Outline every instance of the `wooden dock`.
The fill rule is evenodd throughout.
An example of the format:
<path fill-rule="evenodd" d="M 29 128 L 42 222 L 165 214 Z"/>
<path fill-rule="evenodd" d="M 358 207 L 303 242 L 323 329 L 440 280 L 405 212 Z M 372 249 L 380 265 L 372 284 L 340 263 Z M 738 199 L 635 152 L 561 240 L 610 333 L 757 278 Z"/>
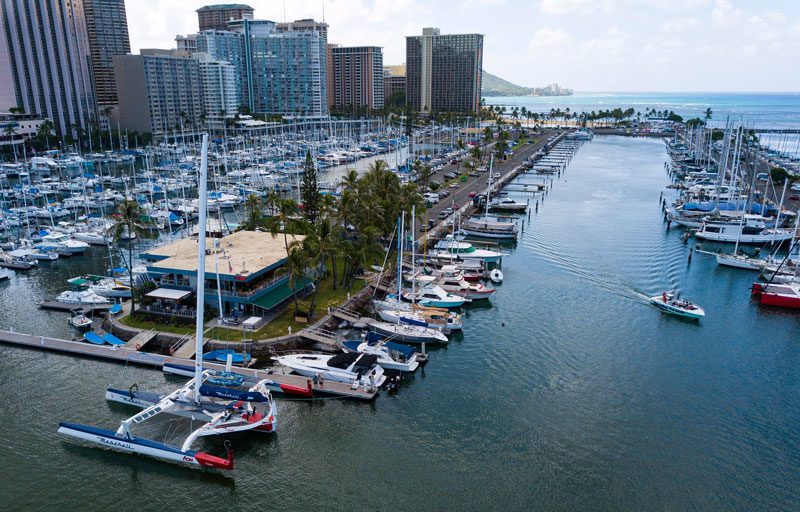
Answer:
<path fill-rule="evenodd" d="M 103 304 L 90 304 L 70 303 L 55 301 L 44 301 L 38 304 L 40 308 L 44 309 L 69 312 L 79 308 L 86 312 L 107 311 L 112 307 L 113 303 Z"/>
<path fill-rule="evenodd" d="M 165 364 L 180 365 L 194 367 L 194 360 L 190 359 L 138 351 L 132 348 L 95 345 L 88 343 L 0 330 L 0 343 L 36 349 L 107 360 L 126 364 L 130 363 L 162 369 Z M 369 391 L 361 387 L 353 389 L 347 384 L 325 380 L 324 388 L 313 388 L 314 394 L 366 400 L 372 400 L 378 395 L 377 390 Z M 269 378 L 277 383 L 306 388 L 309 380 L 301 376 L 283 373 L 281 369 L 257 369 L 234 367 L 233 371 L 250 377 Z M 226 365 L 204 362 L 203 367 L 224 371 Z"/>

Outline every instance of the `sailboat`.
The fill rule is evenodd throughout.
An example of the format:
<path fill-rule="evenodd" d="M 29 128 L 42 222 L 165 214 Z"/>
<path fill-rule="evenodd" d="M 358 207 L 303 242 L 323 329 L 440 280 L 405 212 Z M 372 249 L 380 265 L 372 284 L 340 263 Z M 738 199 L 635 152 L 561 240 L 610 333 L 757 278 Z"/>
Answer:
<path fill-rule="evenodd" d="M 193 444 L 203 437 L 253 430 L 275 432 L 277 417 L 276 407 L 267 386 L 268 380 L 249 379 L 230 370 L 230 357 L 225 371 L 204 370 L 202 357 L 204 322 L 204 286 L 197 286 L 196 340 L 194 376 L 186 385 L 165 396 L 143 392 L 109 388 L 106 393 L 106 399 L 141 407 L 142 411 L 122 421 L 117 431 L 66 422 L 60 422 L 58 433 L 115 450 L 149 456 L 157 459 L 213 469 L 230 470 L 234 469 L 233 452 L 229 447 L 225 458 L 192 449 Z M 198 251 L 197 282 L 203 284 L 205 277 L 208 146 L 208 134 L 203 137 L 199 184 L 200 205 Z M 171 443 L 154 440 L 138 433 L 147 426 L 157 426 L 164 423 L 170 425 L 171 435 L 180 443 Z M 179 431 L 182 425 L 186 431 Z"/>

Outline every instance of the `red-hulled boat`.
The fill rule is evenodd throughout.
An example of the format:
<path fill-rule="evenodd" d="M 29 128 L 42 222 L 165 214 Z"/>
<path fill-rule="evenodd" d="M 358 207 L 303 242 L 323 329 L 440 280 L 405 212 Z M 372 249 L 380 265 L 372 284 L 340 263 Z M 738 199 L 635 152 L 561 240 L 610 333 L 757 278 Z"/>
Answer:
<path fill-rule="evenodd" d="M 761 304 L 787 308 L 800 309 L 800 284 L 794 283 L 795 284 L 754 283 L 752 289 L 752 296 L 758 299 Z"/>

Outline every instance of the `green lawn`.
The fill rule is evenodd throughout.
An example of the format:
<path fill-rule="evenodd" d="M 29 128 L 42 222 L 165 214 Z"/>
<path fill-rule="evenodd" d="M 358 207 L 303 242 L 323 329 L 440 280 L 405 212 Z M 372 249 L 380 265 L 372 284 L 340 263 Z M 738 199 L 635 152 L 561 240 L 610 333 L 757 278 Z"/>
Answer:
<path fill-rule="evenodd" d="M 317 319 L 325 315 L 328 307 L 334 308 L 339 306 L 346 301 L 348 290 L 353 295 L 357 293 L 367 284 L 364 280 L 356 279 L 351 290 L 339 288 L 333 291 L 333 279 L 330 275 L 321 281 L 316 292 L 317 301 L 316 308 Z M 309 326 L 309 324 L 294 321 L 294 305 L 290 303 L 288 309 L 257 331 L 247 333 L 247 339 L 267 339 L 282 336 L 289 333 L 288 328 L 291 327 L 293 333 Z M 233 329 L 225 327 L 215 327 L 206 334 L 210 338 L 228 341 L 241 341 L 243 337 L 242 329 Z M 306 311 L 311 303 L 312 295 L 298 301 L 300 311 Z"/>
<path fill-rule="evenodd" d="M 138 317 L 127 316 L 119 319 L 119 322 L 127 326 L 144 330 L 154 330 L 176 334 L 193 334 L 195 329 L 193 326 L 179 324 L 163 323 L 143 319 L 137 316 Z"/>

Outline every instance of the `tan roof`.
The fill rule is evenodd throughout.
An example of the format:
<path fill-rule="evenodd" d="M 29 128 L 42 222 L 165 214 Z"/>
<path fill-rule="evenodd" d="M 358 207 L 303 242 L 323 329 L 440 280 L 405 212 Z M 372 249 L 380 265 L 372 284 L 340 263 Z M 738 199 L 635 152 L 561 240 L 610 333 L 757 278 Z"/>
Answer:
<path fill-rule="evenodd" d="M 218 247 L 219 274 L 244 275 L 256 272 L 273 265 L 286 258 L 283 233 L 273 237 L 270 233 L 253 231 L 239 231 L 219 239 Z M 180 240 L 146 252 L 150 255 L 168 257 L 160 261 L 149 264 L 149 267 L 180 270 L 188 272 L 197 272 L 197 238 L 185 238 Z M 215 273 L 216 258 L 214 238 L 207 238 L 206 273 Z M 290 245 L 294 240 L 301 241 L 306 237 L 298 235 L 288 235 Z"/>

